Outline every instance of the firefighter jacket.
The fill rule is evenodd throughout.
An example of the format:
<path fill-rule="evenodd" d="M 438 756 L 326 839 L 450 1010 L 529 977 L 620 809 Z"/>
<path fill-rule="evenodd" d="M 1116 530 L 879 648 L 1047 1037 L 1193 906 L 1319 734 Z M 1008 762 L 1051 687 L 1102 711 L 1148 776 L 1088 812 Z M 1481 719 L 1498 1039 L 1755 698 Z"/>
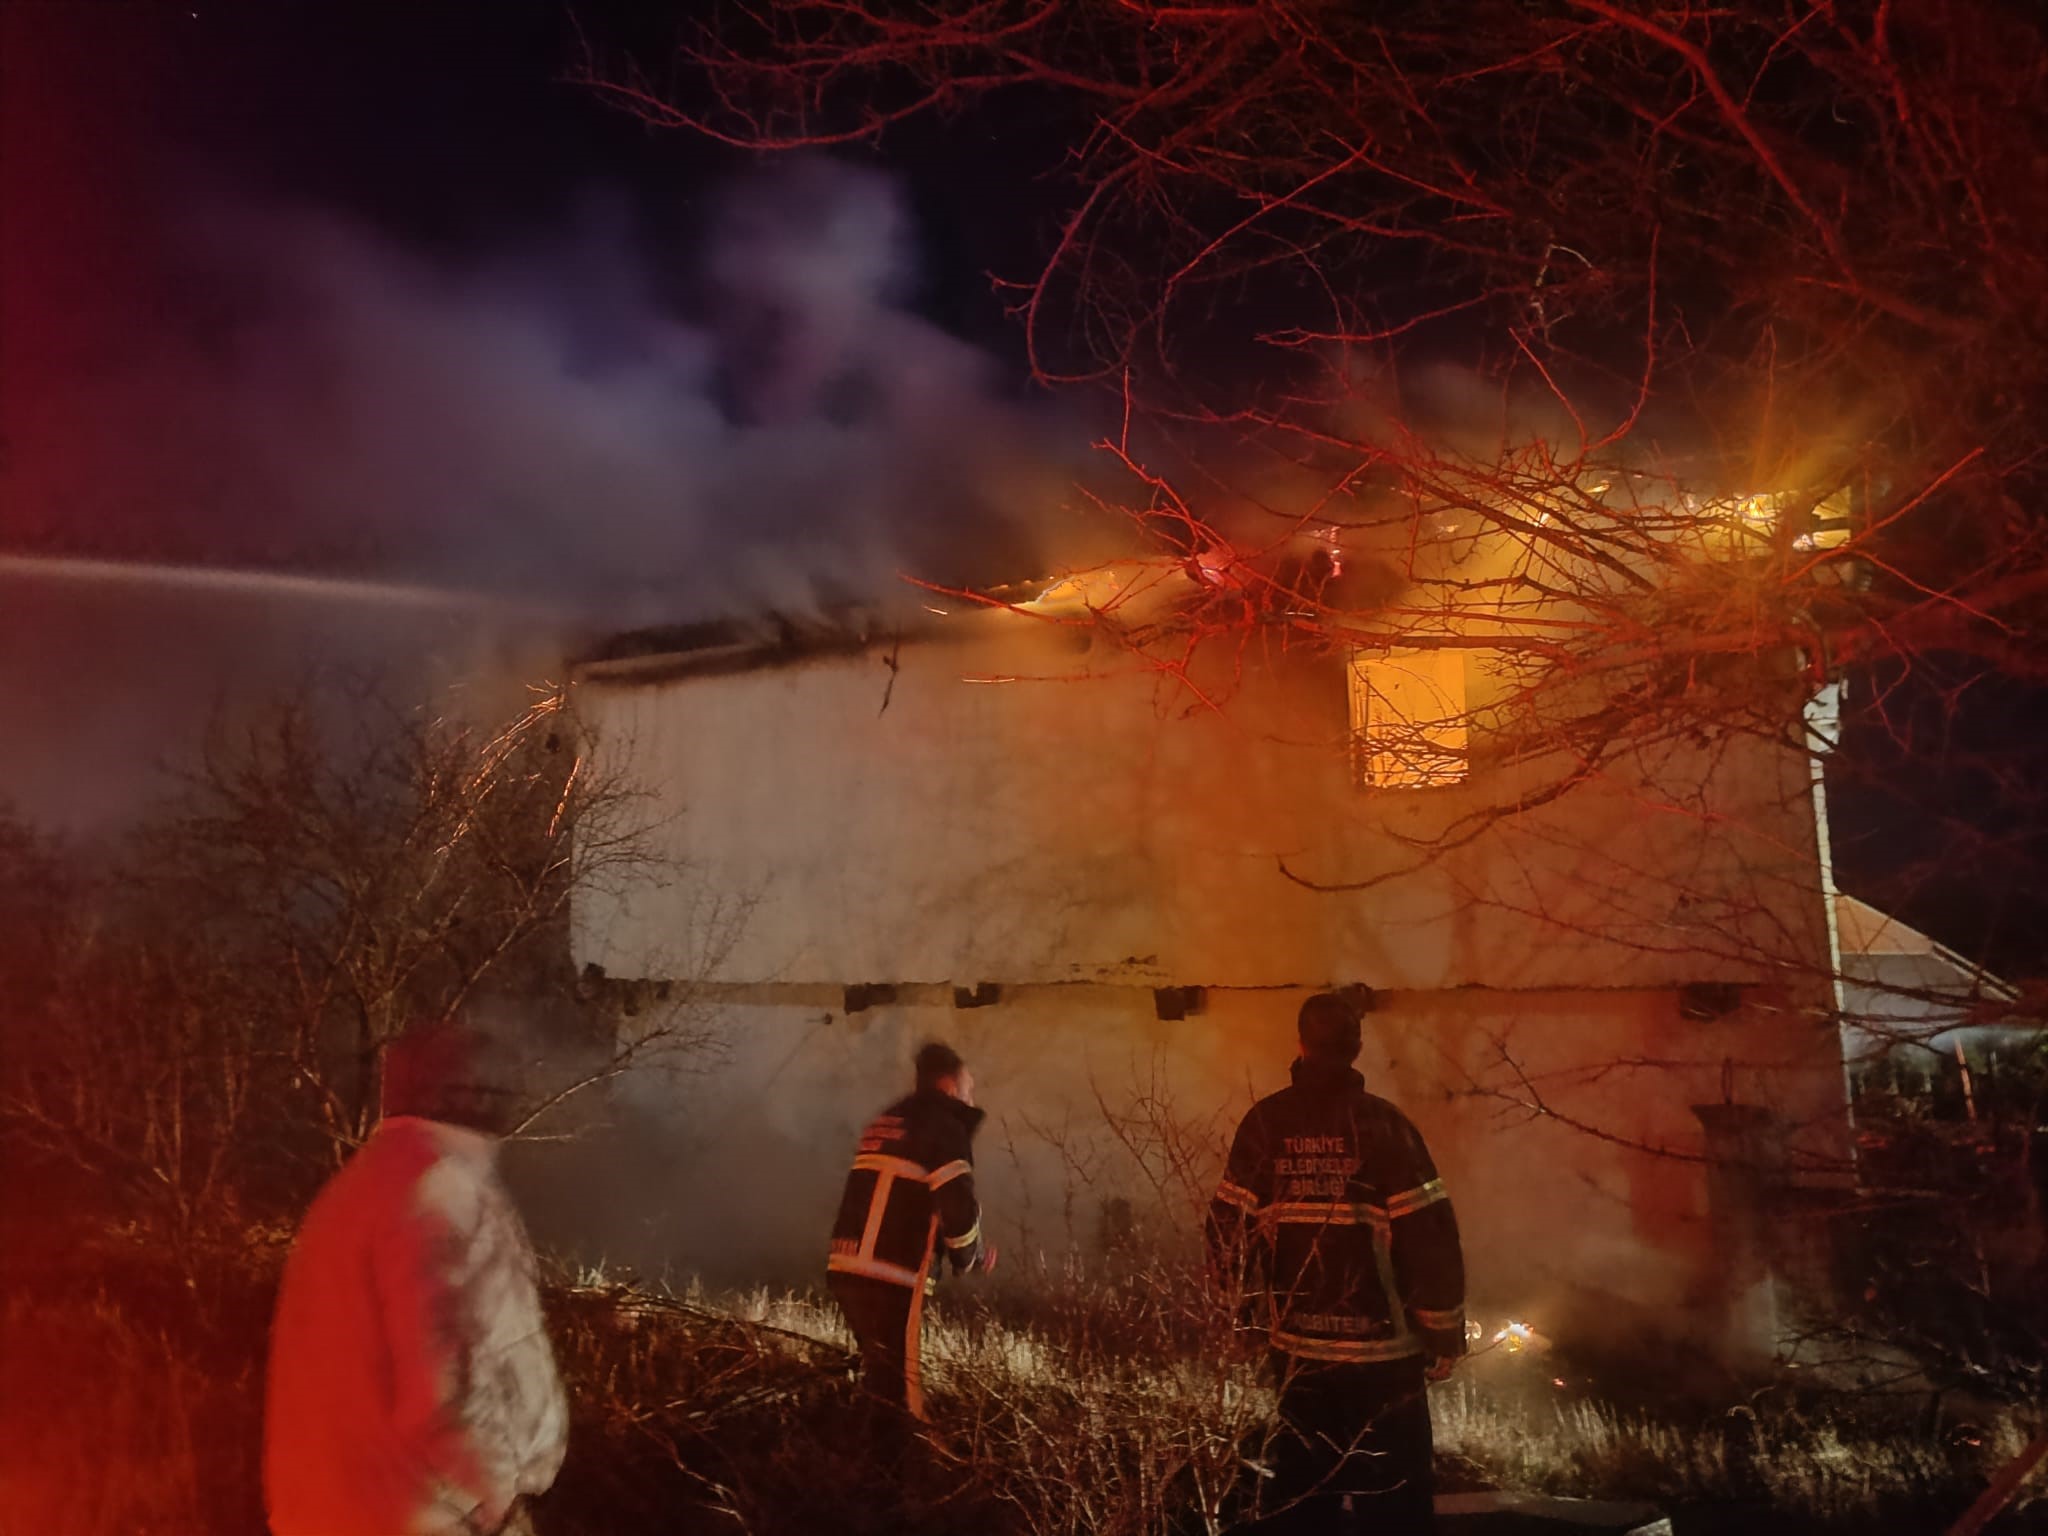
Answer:
<path fill-rule="evenodd" d="M 539 1307 L 533 1250 L 495 1167 L 495 1139 L 439 1120 L 387 1117 L 314 1201 L 295 1240 L 284 1271 L 271 1337 L 264 1447 L 265 1495 L 273 1536 L 470 1536 L 501 1531 L 521 1495 L 537 1495 L 552 1485 L 566 1446 L 567 1407 Z"/>
<path fill-rule="evenodd" d="M 983 1247 L 971 1159 L 971 1140 L 984 1112 L 936 1090 L 921 1090 L 894 1104 L 865 1129 L 846 1181 L 831 1240 L 827 1270 L 915 1288 L 926 1284 L 935 1248 L 940 1244 L 956 1272 L 979 1260 Z"/>
<path fill-rule="evenodd" d="M 1293 1065 L 1293 1085 L 1256 1102 L 1238 1129 L 1206 1224 L 1212 1260 L 1220 1280 L 1243 1300 L 1242 1317 L 1267 1331 L 1275 1350 L 1310 1361 L 1359 1362 L 1465 1353 L 1463 1259 L 1453 1210 L 1420 1134 L 1397 1107 L 1365 1091 L 1362 1077 L 1351 1068 L 1304 1058 Z"/>

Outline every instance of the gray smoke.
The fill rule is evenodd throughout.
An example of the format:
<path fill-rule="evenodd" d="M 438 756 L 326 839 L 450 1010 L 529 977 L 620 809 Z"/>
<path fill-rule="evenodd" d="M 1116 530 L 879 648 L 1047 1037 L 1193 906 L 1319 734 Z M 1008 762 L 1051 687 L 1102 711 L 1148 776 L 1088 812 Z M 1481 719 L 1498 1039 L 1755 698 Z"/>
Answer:
<path fill-rule="evenodd" d="M 586 597 L 610 618 L 673 619 L 836 592 L 882 599 L 907 565 L 966 566 L 998 545 L 1010 556 L 1035 501 L 1058 497 L 1056 481 L 1005 472 L 1044 454 L 1027 413 L 996 398 L 988 360 L 900 306 L 912 286 L 911 237 L 899 188 L 881 174 L 815 160 L 777 165 L 712 199 L 696 252 L 656 255 L 613 219 L 593 218 L 555 249 L 462 263 L 412 253 L 330 214 L 246 210 L 208 220 L 190 248 L 195 278 L 233 286 L 216 336 L 188 335 L 138 380 L 166 459 L 160 511 L 196 541 L 232 548 L 268 528 L 306 549 L 330 548 L 405 574 Z M 660 295 L 664 284 L 695 293 L 702 315 L 692 320 Z"/>
<path fill-rule="evenodd" d="M 94 556 L 264 567 L 482 589 L 521 598 L 524 612 L 501 619 L 313 607 L 254 595 L 229 599 L 49 586 L 13 573 L 0 586 L 0 665 L 32 679 L 20 753 L 0 782 L 31 814 L 69 822 L 113 815 L 216 705 L 333 663 L 441 678 L 482 668 L 549 671 L 590 632 L 851 601 L 908 605 L 921 599 L 904 574 L 947 583 L 1008 579 L 1045 566 L 1037 542 L 1069 496 L 1079 435 L 1006 388 L 992 360 L 916 314 L 915 236 L 900 186 L 887 175 L 824 160 L 781 161 L 714 192 L 686 248 L 657 248 L 617 203 L 596 196 L 566 234 L 477 257 L 414 248 L 333 212 L 203 197 L 146 265 L 145 302 L 78 331 L 98 350 L 88 363 L 56 369 L 9 425 L 0 546 Z M 568 610 L 561 631 L 536 632 L 535 602 Z M 71 658 L 64 677 L 35 662 L 55 645 Z"/>

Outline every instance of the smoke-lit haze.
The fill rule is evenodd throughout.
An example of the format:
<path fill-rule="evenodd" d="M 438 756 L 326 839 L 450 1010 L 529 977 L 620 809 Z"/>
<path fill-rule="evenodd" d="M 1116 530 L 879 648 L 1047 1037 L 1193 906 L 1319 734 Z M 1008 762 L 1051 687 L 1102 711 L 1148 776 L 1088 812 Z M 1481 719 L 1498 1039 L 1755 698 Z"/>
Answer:
<path fill-rule="evenodd" d="M 904 571 L 945 580 L 1015 575 L 1037 560 L 1026 534 L 1059 508 L 1072 472 L 1052 454 L 1050 424 L 1006 392 L 991 359 L 916 314 L 918 238 L 901 187 L 881 172 L 820 160 L 775 162 L 715 185 L 660 237 L 627 192 L 592 190 L 560 230 L 451 251 L 403 239 L 333 207 L 249 188 L 190 155 L 107 157 L 84 104 L 15 72 L 11 91 L 4 465 L 0 463 L 0 550 L 272 568 L 478 588 L 513 600 L 500 617 L 285 595 L 145 589 L 0 572 L 0 665 L 17 681 L 16 742 L 0 766 L 0 793 L 40 821 L 89 826 L 119 819 L 210 713 L 322 667 L 393 668 L 429 681 L 478 669 L 549 672 L 590 631 L 845 600 L 910 601 Z"/>
<path fill-rule="evenodd" d="M 181 228 L 171 284 L 182 310 L 95 385 L 60 456 L 25 440 L 9 473 L 20 502 L 56 514 L 45 536 L 68 545 L 81 529 L 182 558 L 324 563 L 554 599 L 605 616 L 653 621 L 761 604 L 804 603 L 833 588 L 881 595 L 907 566 L 946 567 L 988 550 L 1050 484 L 1019 473 L 1028 432 L 1021 414 L 993 399 L 985 359 L 891 302 L 907 284 L 911 235 L 895 186 L 880 174 L 822 162 L 775 164 L 708 203 L 699 251 L 652 252 L 618 219 L 589 218 L 550 250 L 512 248 L 483 260 L 428 259 L 329 212 L 216 207 Z M 660 265 L 692 264 L 711 321 L 689 324 L 655 295 Z"/>

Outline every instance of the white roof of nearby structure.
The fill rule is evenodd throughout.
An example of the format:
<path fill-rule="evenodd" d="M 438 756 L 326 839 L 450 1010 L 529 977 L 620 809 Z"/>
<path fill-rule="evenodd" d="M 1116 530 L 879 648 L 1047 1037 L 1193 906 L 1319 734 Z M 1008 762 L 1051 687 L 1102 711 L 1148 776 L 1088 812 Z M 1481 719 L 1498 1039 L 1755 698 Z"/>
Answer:
<path fill-rule="evenodd" d="M 1944 948 L 1935 940 L 1904 922 L 1844 893 L 1835 895 L 1835 910 L 1840 947 L 1843 955 L 1946 954 Z M 1956 956 L 1958 965 L 1965 964 Z"/>
<path fill-rule="evenodd" d="M 1900 919 L 1844 893 L 1836 893 L 1835 902 L 1838 941 L 1846 969 L 1850 961 L 1862 958 L 1876 963 L 1896 957 L 1914 957 L 1922 962 L 1916 969 L 1932 974 L 1951 973 L 1955 982 L 1987 997 L 2008 1002 L 2020 996 L 2017 988 Z"/>
<path fill-rule="evenodd" d="M 1938 1051 L 1947 1051 L 1959 1040 L 1991 1037 L 2015 1029 L 2038 1030 L 2039 1021 L 2007 1016 L 2004 1007 L 2018 1001 L 2019 990 L 1911 925 L 1853 897 L 1837 893 L 1835 907 L 1846 1013 L 1845 1027 L 1853 1056 L 1876 1054 L 1897 1038 L 1911 1038 Z M 1990 1004 L 1989 1017 L 1977 1012 Z"/>

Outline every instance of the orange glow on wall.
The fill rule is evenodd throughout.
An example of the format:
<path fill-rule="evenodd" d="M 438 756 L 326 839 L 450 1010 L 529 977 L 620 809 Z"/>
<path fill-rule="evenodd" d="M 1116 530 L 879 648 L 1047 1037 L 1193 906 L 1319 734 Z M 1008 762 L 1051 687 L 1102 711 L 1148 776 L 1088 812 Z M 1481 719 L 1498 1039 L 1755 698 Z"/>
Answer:
<path fill-rule="evenodd" d="M 1354 652 L 1349 669 L 1354 778 L 1361 787 L 1387 789 L 1432 787 L 1460 782 L 1467 776 L 1468 718 L 1466 699 L 1466 655 L 1461 649 L 1446 649 L 1385 653 Z"/>

